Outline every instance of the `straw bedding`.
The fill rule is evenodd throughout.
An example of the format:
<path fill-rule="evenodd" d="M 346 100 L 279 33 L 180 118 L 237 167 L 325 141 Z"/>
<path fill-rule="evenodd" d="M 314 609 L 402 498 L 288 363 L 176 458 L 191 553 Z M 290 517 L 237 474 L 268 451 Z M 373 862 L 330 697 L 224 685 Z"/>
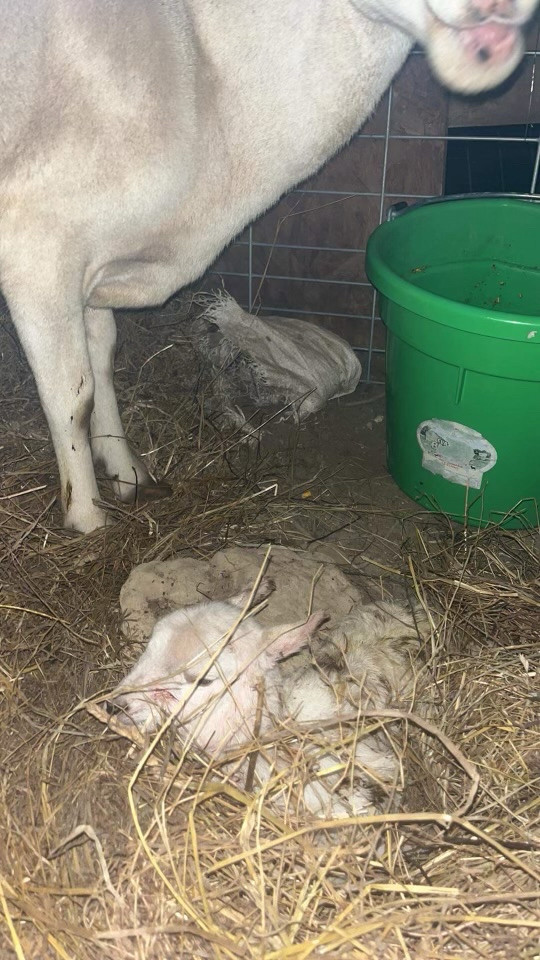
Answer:
<path fill-rule="evenodd" d="M 219 433 L 202 417 L 194 395 L 198 374 L 186 345 L 171 340 L 173 317 L 165 312 L 146 327 L 137 315 L 123 316 L 117 385 L 129 435 L 175 491 L 169 500 L 132 510 L 111 503 L 116 526 L 86 538 L 68 536 L 59 527 L 54 457 L 33 384 L 9 325 L 2 330 L 0 546 L 0 712 L 0 956 L 23 958 L 279 958 L 528 958 L 540 956 L 539 715 L 538 655 L 540 594 L 538 537 L 533 533 L 460 532 L 440 517 L 404 516 L 394 558 L 371 562 L 369 582 L 359 549 L 341 533 L 369 508 L 356 502 L 354 489 L 333 498 L 331 476 L 313 476 L 309 484 L 291 481 L 286 465 Z M 287 813 L 275 813 L 264 797 L 234 788 L 202 755 L 184 754 L 168 729 L 153 743 L 128 741 L 104 723 L 96 704 L 123 675 L 130 653 L 120 627 L 119 592 L 135 565 L 179 556 L 210 557 L 221 547 L 270 544 L 305 547 L 322 560 L 326 548 L 365 597 L 405 594 L 423 604 L 433 619 L 432 637 L 423 652 L 437 710 L 424 726 L 403 715 L 363 719 L 392 729 L 402 752 L 406 791 L 400 812 L 336 824 L 306 823 L 295 808 L 295 785 L 303 775 L 301 753 L 290 743 L 290 801 Z"/>

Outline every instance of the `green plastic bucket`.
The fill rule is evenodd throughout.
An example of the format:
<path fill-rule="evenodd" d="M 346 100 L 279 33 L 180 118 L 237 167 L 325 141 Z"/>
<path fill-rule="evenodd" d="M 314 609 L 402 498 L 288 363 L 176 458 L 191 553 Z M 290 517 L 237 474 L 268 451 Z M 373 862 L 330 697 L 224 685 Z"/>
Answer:
<path fill-rule="evenodd" d="M 459 521 L 481 526 L 495 522 L 509 528 L 539 525 L 540 490 L 540 203 L 535 199 L 481 196 L 444 200 L 408 208 L 374 230 L 367 248 L 367 274 L 381 296 L 381 313 L 387 329 L 387 460 L 389 471 L 402 490 L 426 508 L 444 512 Z"/>

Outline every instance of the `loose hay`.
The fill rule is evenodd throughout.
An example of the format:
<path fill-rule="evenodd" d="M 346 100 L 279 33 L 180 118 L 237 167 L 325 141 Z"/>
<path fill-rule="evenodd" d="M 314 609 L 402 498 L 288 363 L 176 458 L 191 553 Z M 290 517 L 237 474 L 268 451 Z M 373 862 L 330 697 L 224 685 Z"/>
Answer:
<path fill-rule="evenodd" d="M 119 354 L 120 399 L 131 438 L 147 451 L 151 467 L 175 487 L 172 499 L 133 511 L 112 504 L 117 526 L 83 539 L 60 531 L 54 459 L 32 382 L 9 331 L 3 332 L 4 392 L 0 404 L 2 422 L 0 660 L 2 739 L 0 750 L 0 949 L 2 957 L 87 960 L 176 957 L 331 958 L 528 958 L 540 955 L 538 638 L 540 598 L 538 538 L 533 533 L 457 532 L 443 520 L 422 516 L 404 521 L 399 563 L 382 557 L 380 570 L 338 533 L 368 513 L 370 506 L 332 495 L 331 477 L 313 477 L 309 485 L 290 482 L 288 468 L 238 446 L 236 436 L 220 437 L 177 385 L 184 349 L 168 339 L 171 317 L 166 313 L 146 331 L 134 315 L 123 318 L 123 329 L 138 338 Z M 151 747 L 143 740 L 131 745 L 88 714 L 84 706 L 113 687 L 126 666 L 118 606 L 119 591 L 135 564 L 182 555 L 208 556 L 224 545 L 279 543 L 300 547 L 315 539 L 332 541 L 333 554 L 366 597 L 408 590 L 432 613 L 435 628 L 427 654 L 440 708 L 434 737 L 404 718 L 368 717 L 365 722 L 393 724 L 405 740 L 406 806 L 403 812 L 336 824 L 303 824 L 295 818 L 293 781 L 288 816 L 277 816 L 265 799 L 236 789 L 205 758 L 182 753 L 167 732 Z M 481 780 L 471 805 L 472 762 Z M 291 745 L 291 760 L 301 778 L 301 758 Z M 198 377 L 195 366 L 184 386 L 193 391 Z"/>

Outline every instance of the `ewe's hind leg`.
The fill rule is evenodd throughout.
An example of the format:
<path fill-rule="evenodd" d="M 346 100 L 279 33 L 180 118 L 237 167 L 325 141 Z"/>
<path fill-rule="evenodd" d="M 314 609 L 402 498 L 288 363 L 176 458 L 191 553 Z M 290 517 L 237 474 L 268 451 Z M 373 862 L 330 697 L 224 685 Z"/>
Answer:
<path fill-rule="evenodd" d="M 88 347 L 95 383 L 94 407 L 91 418 L 90 425 L 92 451 L 96 464 L 103 465 L 106 475 L 112 479 L 115 495 L 127 503 L 137 498 L 166 496 L 170 491 L 168 485 L 155 483 L 141 459 L 132 452 L 126 440 L 118 409 L 113 380 L 116 342 L 116 324 L 111 310 L 87 308 L 84 316 L 87 334 Z"/>
<path fill-rule="evenodd" d="M 33 373 L 43 408 L 48 421 L 59 467 L 64 524 L 68 528 L 84 532 L 89 532 L 105 524 L 106 514 L 93 501 L 99 498 L 88 436 L 89 422 L 93 403 L 94 383 L 87 347 L 82 311 L 78 305 L 59 302 L 58 297 L 39 291 L 35 277 L 23 278 L 16 287 L 5 283 L 5 292 L 12 318 Z"/>

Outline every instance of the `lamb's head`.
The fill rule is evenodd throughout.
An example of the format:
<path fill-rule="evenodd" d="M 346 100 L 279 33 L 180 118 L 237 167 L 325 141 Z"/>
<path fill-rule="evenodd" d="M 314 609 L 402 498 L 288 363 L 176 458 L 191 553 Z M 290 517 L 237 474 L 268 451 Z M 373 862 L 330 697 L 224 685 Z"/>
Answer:
<path fill-rule="evenodd" d="M 182 608 L 158 621 L 143 654 L 117 690 L 112 701 L 121 718 L 147 730 L 155 730 L 168 714 L 174 714 L 187 733 L 204 749 L 216 754 L 232 741 L 240 742 L 250 739 L 257 710 L 259 685 L 279 659 L 294 653 L 310 641 L 327 618 L 325 614 L 316 613 L 300 626 L 283 625 L 270 628 L 261 627 L 254 617 L 242 618 L 242 604 L 248 595 L 249 591 L 226 602 L 210 602 Z"/>
<path fill-rule="evenodd" d="M 358 8 L 370 17 L 392 23 L 409 33 L 424 46 L 434 72 L 447 87 L 462 93 L 476 93 L 493 88 L 501 83 L 511 74 L 522 58 L 523 50 L 523 26 L 535 11 L 539 0 L 354 0 Z"/>

